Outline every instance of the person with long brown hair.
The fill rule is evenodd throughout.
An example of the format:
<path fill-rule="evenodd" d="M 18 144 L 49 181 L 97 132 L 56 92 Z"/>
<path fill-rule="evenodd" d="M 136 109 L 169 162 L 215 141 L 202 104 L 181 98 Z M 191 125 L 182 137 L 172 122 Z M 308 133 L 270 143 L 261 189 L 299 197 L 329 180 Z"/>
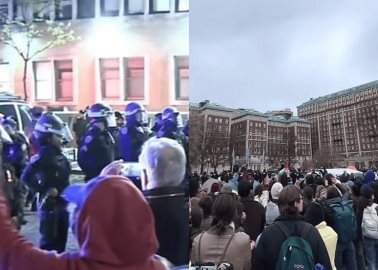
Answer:
<path fill-rule="evenodd" d="M 232 265 L 234 269 L 239 269 L 243 270 L 250 269 L 251 253 L 251 246 L 249 236 L 243 232 L 235 233 L 235 225 L 233 221 L 237 209 L 236 204 L 237 202 L 235 197 L 230 194 L 221 194 L 214 201 L 212 212 L 213 219 L 211 228 L 206 232 L 197 236 L 194 240 L 193 243 L 191 255 L 191 262 L 196 265 L 200 265 L 208 263 L 213 263 L 218 266 L 222 263 L 228 263 Z"/>

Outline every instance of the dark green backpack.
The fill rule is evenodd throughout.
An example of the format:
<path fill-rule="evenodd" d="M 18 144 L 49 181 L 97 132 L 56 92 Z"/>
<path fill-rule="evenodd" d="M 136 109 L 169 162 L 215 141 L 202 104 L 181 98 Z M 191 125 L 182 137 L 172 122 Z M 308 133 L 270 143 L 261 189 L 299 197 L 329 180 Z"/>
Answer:
<path fill-rule="evenodd" d="M 292 236 L 287 228 L 280 222 L 273 222 L 282 232 L 285 236 L 286 239 L 281 246 L 277 262 L 276 263 L 276 270 L 282 270 L 286 269 L 297 270 L 311 270 L 315 269 L 315 267 L 312 250 L 310 245 L 304 238 L 297 236 Z M 305 236 L 310 230 L 310 225 L 305 226 L 302 236 Z"/>
<path fill-rule="evenodd" d="M 331 204 L 329 207 L 331 210 L 333 221 L 333 228 L 338 235 L 338 240 L 344 244 L 348 244 L 352 241 L 356 239 L 357 235 L 357 224 L 355 215 L 353 207 L 353 203 L 352 199 L 347 201 L 342 201 L 338 203 Z"/>

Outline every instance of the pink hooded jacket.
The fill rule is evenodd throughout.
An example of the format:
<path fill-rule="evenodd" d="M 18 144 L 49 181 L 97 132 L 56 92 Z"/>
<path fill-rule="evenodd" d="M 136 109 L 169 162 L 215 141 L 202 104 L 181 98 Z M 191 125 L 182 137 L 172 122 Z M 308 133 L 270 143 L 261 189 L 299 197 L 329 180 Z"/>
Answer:
<path fill-rule="evenodd" d="M 153 256 L 158 249 L 158 244 L 155 232 L 153 215 L 148 205 L 140 191 L 124 178 L 119 176 L 109 176 L 98 180 L 94 188 L 86 189 L 83 198 L 83 203 L 77 218 L 77 237 L 80 248 L 79 253 L 64 253 L 59 255 L 54 252 L 40 250 L 13 229 L 9 220 L 5 197 L 0 193 L 0 269 L 5 270 L 135 270 L 161 270 L 165 269 L 162 263 Z"/>

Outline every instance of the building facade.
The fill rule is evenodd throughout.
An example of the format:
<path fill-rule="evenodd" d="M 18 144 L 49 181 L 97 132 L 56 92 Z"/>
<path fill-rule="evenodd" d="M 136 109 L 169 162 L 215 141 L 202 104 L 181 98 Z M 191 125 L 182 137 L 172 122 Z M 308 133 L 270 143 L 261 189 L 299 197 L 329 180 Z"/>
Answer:
<path fill-rule="evenodd" d="M 311 138 L 313 155 L 319 157 L 328 156 L 333 166 L 341 166 L 354 165 L 360 169 L 370 167 L 378 167 L 378 81 L 374 81 L 369 83 L 361 85 L 308 101 L 297 107 L 299 116 L 303 118 L 308 119 L 311 123 Z"/>
<path fill-rule="evenodd" d="M 206 151 L 206 147 L 215 148 L 212 152 L 216 157 L 221 158 L 222 162 L 216 167 L 218 169 L 229 169 L 234 158 L 235 164 L 257 170 L 272 167 L 276 167 L 281 163 L 289 162 L 291 166 L 300 167 L 304 161 L 311 159 L 310 122 L 304 119 L 292 116 L 292 112 L 284 111 L 263 113 L 252 110 L 227 108 L 223 106 L 206 101 L 199 104 L 190 104 L 190 128 L 191 126 L 190 142 L 193 160 L 197 160 L 196 165 L 201 164 L 198 160 L 203 160 L 202 166 L 195 166 L 201 169 L 209 167 L 214 168 L 206 163 L 215 160 Z M 196 148 L 201 149 L 200 144 L 202 147 L 203 159 L 199 158 L 201 151 L 193 152 Z"/>
<path fill-rule="evenodd" d="M 62 0 L 57 6 L 54 1 L 40 1 L 46 4 L 44 18 L 67 22 L 71 22 L 73 31 L 80 39 L 71 43 L 45 51 L 30 61 L 28 68 L 27 83 L 29 102 L 37 106 L 64 108 L 70 111 L 76 111 L 97 102 L 104 102 L 121 111 L 129 102 L 137 101 L 145 105 L 148 111 L 153 112 L 161 111 L 165 106 L 171 105 L 177 107 L 181 112 L 188 113 L 189 105 L 189 0 Z M 8 91 L 23 97 L 23 64 L 19 55 L 11 48 L 0 43 L 0 91 Z M 15 0 L 0 0 L 0 12 L 12 19 L 20 12 Z"/>
<path fill-rule="evenodd" d="M 252 110 L 248 110 L 233 118 L 231 124 L 230 149 L 234 150 L 236 157 L 240 164 L 256 170 L 270 168 L 277 168 L 280 164 L 285 163 L 292 167 L 301 167 L 304 162 L 311 159 L 310 124 L 307 120 L 291 116 L 289 118 L 269 113 L 262 113 Z"/>

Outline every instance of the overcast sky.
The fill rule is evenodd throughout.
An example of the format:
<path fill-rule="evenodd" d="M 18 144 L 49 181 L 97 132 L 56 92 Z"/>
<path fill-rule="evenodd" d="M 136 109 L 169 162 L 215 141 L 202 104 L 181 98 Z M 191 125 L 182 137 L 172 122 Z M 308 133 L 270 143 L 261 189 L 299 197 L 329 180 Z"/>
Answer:
<path fill-rule="evenodd" d="M 198 102 L 205 99 L 231 107 L 252 108 L 262 112 L 290 107 L 296 115 L 296 106 L 314 98 L 352 87 L 378 79 L 378 1 L 372 0 L 308 0 L 304 1 L 280 0 L 275 1 L 269 0 L 196 0 L 190 2 L 190 102 Z"/>

